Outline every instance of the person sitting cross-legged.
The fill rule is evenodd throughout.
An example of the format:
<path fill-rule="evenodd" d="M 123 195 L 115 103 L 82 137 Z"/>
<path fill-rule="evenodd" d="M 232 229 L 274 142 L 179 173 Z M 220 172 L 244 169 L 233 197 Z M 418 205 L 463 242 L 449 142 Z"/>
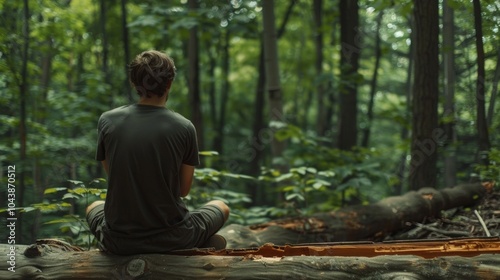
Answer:
<path fill-rule="evenodd" d="M 107 196 L 105 201 L 96 201 L 87 207 L 87 219 L 91 232 L 95 235 L 101 249 L 110 253 L 124 255 L 147 253 L 162 253 L 180 249 L 207 247 L 225 248 L 225 238 L 215 234 L 225 223 L 229 215 L 229 208 L 223 201 L 214 200 L 193 211 L 188 210 L 182 199 L 189 194 L 193 178 L 195 166 L 199 164 L 198 146 L 195 127 L 189 120 L 167 108 L 166 105 L 176 73 L 176 69 L 172 58 L 162 52 L 152 50 L 138 54 L 129 66 L 130 80 L 140 98 L 137 104 L 122 106 L 106 112 L 101 115 L 98 122 L 98 135 L 96 160 L 101 161 L 108 178 Z"/>

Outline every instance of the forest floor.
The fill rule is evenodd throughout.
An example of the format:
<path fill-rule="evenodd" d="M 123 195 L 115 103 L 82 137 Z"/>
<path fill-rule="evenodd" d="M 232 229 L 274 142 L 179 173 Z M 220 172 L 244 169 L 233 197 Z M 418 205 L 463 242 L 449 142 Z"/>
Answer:
<path fill-rule="evenodd" d="M 496 191 L 486 195 L 476 206 L 465 208 L 461 207 L 443 211 L 441 217 L 435 218 L 430 218 L 420 223 L 409 223 L 406 229 L 386 237 L 385 240 L 402 240 L 425 239 L 463 238 L 496 236 L 500 236 L 500 191 Z"/>

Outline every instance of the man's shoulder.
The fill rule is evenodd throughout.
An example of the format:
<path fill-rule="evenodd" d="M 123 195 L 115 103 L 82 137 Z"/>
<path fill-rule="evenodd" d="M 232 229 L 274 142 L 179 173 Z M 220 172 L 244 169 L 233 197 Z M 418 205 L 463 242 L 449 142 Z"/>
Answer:
<path fill-rule="evenodd" d="M 120 115 L 126 113 L 128 113 L 131 105 L 125 105 L 103 112 L 105 113 L 102 113 L 101 117 L 104 117 L 116 115 Z"/>
<path fill-rule="evenodd" d="M 169 109 L 165 110 L 164 112 L 167 114 L 172 118 L 184 124 L 190 124 L 191 122 L 190 120 L 185 117 L 181 114 Z"/>

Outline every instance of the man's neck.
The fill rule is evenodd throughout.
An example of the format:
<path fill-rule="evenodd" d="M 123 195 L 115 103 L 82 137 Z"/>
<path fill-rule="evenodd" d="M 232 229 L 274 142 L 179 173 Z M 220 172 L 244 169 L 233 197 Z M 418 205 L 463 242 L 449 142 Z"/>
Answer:
<path fill-rule="evenodd" d="M 166 101 L 166 95 L 165 95 L 161 97 L 154 96 L 150 98 L 145 97 L 141 97 L 139 101 L 138 100 L 138 104 L 143 105 L 147 105 L 161 107 L 165 107 Z"/>

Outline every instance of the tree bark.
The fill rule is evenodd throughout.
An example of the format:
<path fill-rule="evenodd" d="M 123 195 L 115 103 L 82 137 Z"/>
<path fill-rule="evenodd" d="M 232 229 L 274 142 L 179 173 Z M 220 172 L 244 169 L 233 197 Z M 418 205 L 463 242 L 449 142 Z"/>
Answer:
<path fill-rule="evenodd" d="M 489 138 L 488 128 L 486 120 L 485 101 L 485 60 L 483 40 L 481 6 L 479 0 L 473 0 L 476 43 L 477 61 L 477 73 L 476 90 L 477 122 L 478 144 L 478 162 L 481 164 L 488 164 L 487 152 L 489 151 L 491 146 Z"/>
<path fill-rule="evenodd" d="M 22 32 L 23 42 L 21 60 L 22 58 L 21 67 L 21 79 L 19 84 L 20 102 L 20 122 L 19 126 L 20 148 L 20 165 L 17 165 L 16 169 L 17 180 L 19 184 L 16 188 L 16 205 L 20 207 L 24 206 L 25 182 L 25 178 L 27 166 L 28 166 L 26 154 L 27 150 L 27 123 L 26 102 L 29 93 L 28 90 L 28 54 L 30 39 L 30 24 L 29 26 L 30 19 L 29 0 L 24 0 L 23 15 L 23 25 Z M 18 222 L 18 231 L 22 233 L 23 222 Z M 21 241 L 23 236 L 18 236 Z M 19 218 L 19 213 L 16 214 Z"/>
<path fill-rule="evenodd" d="M 129 72 L 127 66 L 130 62 L 129 33 L 127 22 L 127 0 L 121 0 L 122 23 L 122 38 L 124 53 L 124 63 L 125 61 L 124 67 L 125 73 L 124 90 L 127 97 L 130 103 L 134 102 L 131 92 L 131 88 L 129 80 Z"/>
<path fill-rule="evenodd" d="M 444 63 L 444 93 L 445 97 L 444 108 L 444 128 L 446 137 L 445 142 L 444 167 L 444 180 L 445 186 L 452 186 L 456 184 L 457 165 L 456 158 L 456 150 L 455 113 L 454 104 L 455 100 L 455 48 L 454 37 L 455 33 L 454 20 L 454 9 L 448 5 L 450 0 L 446 0 L 443 5 L 443 45 L 444 51 L 443 55 Z"/>
<path fill-rule="evenodd" d="M 380 62 L 382 54 L 381 47 L 380 29 L 383 19 L 384 11 L 380 11 L 377 17 L 376 22 L 375 55 L 375 63 L 372 78 L 370 84 L 370 97 L 368 105 L 367 114 L 367 124 L 363 130 L 363 137 L 361 145 L 363 147 L 368 147 L 370 136 L 371 129 L 371 125 L 373 118 L 373 113 L 374 103 L 376 92 L 377 87 L 378 71 L 380 66 Z"/>
<path fill-rule="evenodd" d="M 491 126 L 493 121 L 494 112 L 496 99 L 498 94 L 498 86 L 500 79 L 500 48 L 498 48 L 497 53 L 497 59 L 494 77 L 492 81 L 492 88 L 489 105 L 487 118 L 488 122 L 487 121 L 488 126 Z"/>
<path fill-rule="evenodd" d="M 284 121 L 283 117 L 282 96 L 280 81 L 277 42 L 277 37 L 275 27 L 274 2 L 273 0 L 263 1 L 264 41 L 264 48 L 266 71 L 267 80 L 266 78 L 268 95 L 270 107 L 270 121 L 282 122 Z M 281 157 L 284 148 L 284 144 L 273 137 L 272 144 L 273 158 Z"/>
<path fill-rule="evenodd" d="M 405 84 L 406 89 L 405 99 L 406 97 L 406 102 L 405 119 L 409 120 L 410 118 L 411 107 L 413 87 L 412 87 L 414 64 L 415 40 L 414 41 L 415 36 L 413 32 L 410 35 L 411 42 L 409 47 L 408 56 L 408 63 L 407 74 Z M 402 195 L 406 180 L 407 162 L 407 151 L 403 151 L 399 158 L 399 164 L 398 162 L 396 173 L 398 180 L 393 189 L 393 195 Z M 405 125 L 403 125 L 401 131 L 400 138 L 404 143 L 409 137 L 409 131 Z M 409 23 L 408 25 L 412 28 L 414 24 L 413 21 L 413 16 L 410 15 Z"/>
<path fill-rule="evenodd" d="M 316 129 L 319 136 L 324 135 L 326 129 L 325 116 L 325 104 L 324 100 L 325 90 L 325 82 L 323 76 L 323 62 L 324 58 L 323 53 L 323 31 L 322 24 L 323 0 L 313 0 L 313 6 L 314 34 L 314 39 L 316 58 L 315 62 L 316 78 L 316 85 L 318 108 L 317 112 Z"/>
<path fill-rule="evenodd" d="M 471 206 L 477 203 L 493 187 L 489 184 L 474 183 L 444 189 L 440 191 L 430 188 L 424 188 L 417 191 L 411 191 L 402 196 L 389 197 L 371 205 L 359 205 L 342 208 L 336 211 L 315 214 L 309 217 L 289 218 L 252 226 L 250 231 L 244 234 L 239 234 L 237 229 L 231 232 L 231 228 L 225 228 L 220 232 L 228 241 L 228 246 L 233 248 L 248 247 L 270 243 L 282 245 L 288 243 L 335 242 L 369 240 L 381 240 L 389 234 L 406 228 L 408 223 L 420 222 L 429 217 L 438 217 L 442 211 L 462 206 Z M 251 237 L 241 240 L 240 235 Z"/>
<path fill-rule="evenodd" d="M 349 150 L 357 145 L 357 114 L 358 110 L 357 105 L 357 87 L 359 60 L 361 50 L 361 46 L 359 30 L 358 0 L 340 0 L 340 14 L 341 36 L 341 72 L 340 97 L 340 117 L 339 138 L 338 147 L 343 150 Z"/>
<path fill-rule="evenodd" d="M 266 127 L 264 121 L 265 97 L 266 71 L 265 62 L 264 45 L 263 40 L 260 45 L 260 50 L 258 66 L 258 75 L 254 107 L 254 119 L 252 127 L 252 136 L 250 142 L 252 151 L 254 152 L 250 159 L 250 170 L 249 175 L 256 176 L 260 174 L 260 166 L 261 162 L 264 157 L 264 151 L 267 144 L 262 133 Z M 282 22 L 278 30 L 276 35 L 278 39 L 283 36 L 287 24 L 297 0 L 292 0 L 289 4 Z M 257 187 L 253 184 L 249 184 L 248 188 L 252 198 L 254 205 L 261 205 L 264 199 L 262 189 Z"/>
<path fill-rule="evenodd" d="M 228 25 L 223 33 L 221 34 L 222 46 L 221 54 L 222 58 L 221 74 L 222 78 L 221 89 L 221 95 L 219 101 L 219 114 L 217 120 L 216 130 L 216 134 L 214 140 L 214 149 L 223 155 L 224 143 L 224 129 L 226 121 L 226 110 L 229 96 L 230 88 L 229 76 L 230 74 L 230 40 L 231 34 L 230 29 L 231 29 Z"/>
<path fill-rule="evenodd" d="M 108 59 L 109 49 L 108 36 L 106 28 L 107 7 L 106 5 L 110 1 L 102 0 L 100 2 L 100 17 L 99 21 L 102 43 L 102 69 L 104 80 L 104 84 L 110 84 L 109 63 Z M 111 109 L 113 107 L 114 99 L 114 95 L 112 90 L 109 90 L 109 99 L 108 103 Z"/>
<path fill-rule="evenodd" d="M 335 244 L 304 246 L 292 246 L 278 247 L 270 245 L 263 246 L 257 250 L 187 251 L 181 252 L 181 255 L 163 254 L 145 254 L 130 256 L 107 255 L 98 251 L 69 251 L 49 245 L 18 246 L 16 251 L 14 272 L 9 271 L 10 266 L 9 261 L 0 263 L 0 278 L 5 279 L 164 279 L 498 279 L 500 274 L 500 242 L 497 238 L 488 240 L 467 240 L 394 244 Z M 0 254 L 9 256 L 12 252 L 8 245 L 0 245 Z M 424 258 L 418 255 L 423 252 Z M 32 254 L 43 254 L 38 257 Z"/>
<path fill-rule="evenodd" d="M 425 187 L 435 187 L 437 178 L 437 151 L 438 143 L 442 138 L 444 133 L 438 126 L 438 121 L 437 110 L 439 90 L 438 85 L 439 69 L 438 46 L 439 25 L 438 8 L 438 2 L 433 0 L 414 0 L 414 13 L 415 25 L 413 30 L 415 34 L 415 73 L 413 90 L 412 111 L 412 131 L 411 152 L 410 171 L 409 175 L 410 189 L 415 190 Z"/>

